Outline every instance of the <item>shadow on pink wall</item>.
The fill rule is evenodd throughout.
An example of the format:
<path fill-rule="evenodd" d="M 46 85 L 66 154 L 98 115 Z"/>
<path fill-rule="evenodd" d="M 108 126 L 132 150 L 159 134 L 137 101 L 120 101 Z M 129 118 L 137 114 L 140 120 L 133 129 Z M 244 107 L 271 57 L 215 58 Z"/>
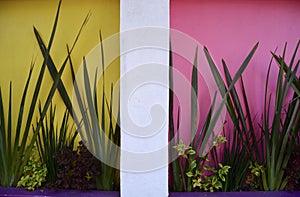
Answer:
<path fill-rule="evenodd" d="M 277 47 L 277 54 L 282 54 L 283 48 L 286 41 L 288 44 L 287 53 L 288 62 L 300 36 L 300 1 L 294 0 L 229 0 L 225 1 L 219 0 L 171 0 L 170 11 L 170 26 L 171 28 L 185 33 L 197 40 L 198 42 L 207 47 L 221 71 L 221 59 L 224 58 L 233 76 L 249 52 L 256 42 L 260 43 L 258 48 L 248 67 L 244 73 L 243 78 L 252 113 L 256 121 L 260 121 L 263 107 L 266 75 L 271 57 L 270 51 L 274 51 Z M 174 57 L 174 67 L 185 76 L 189 80 L 191 79 L 192 65 L 176 54 Z M 203 81 L 199 82 L 200 91 L 199 100 L 202 117 L 203 118 L 208 109 L 209 101 Z M 277 66 L 272 66 L 271 73 L 271 82 L 270 91 L 274 92 L 278 68 Z M 190 128 L 189 121 L 181 124 L 181 132 L 189 132 Z M 174 82 L 175 90 L 180 91 L 180 84 Z M 190 113 L 185 115 L 190 117 Z"/>

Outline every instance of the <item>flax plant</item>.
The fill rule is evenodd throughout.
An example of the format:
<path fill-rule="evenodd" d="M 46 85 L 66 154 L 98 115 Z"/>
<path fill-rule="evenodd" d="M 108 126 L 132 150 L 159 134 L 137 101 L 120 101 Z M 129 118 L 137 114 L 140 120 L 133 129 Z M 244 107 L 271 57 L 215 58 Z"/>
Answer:
<path fill-rule="evenodd" d="M 262 174 L 263 190 L 284 190 L 289 178 L 285 176 L 285 170 L 295 143 L 296 138 L 299 134 L 300 128 L 300 110 L 299 103 L 300 105 L 299 88 L 299 77 L 297 77 L 297 71 L 299 66 L 300 60 L 296 60 L 298 48 L 300 43 L 300 39 L 297 44 L 289 64 L 286 63 L 285 56 L 287 45 L 287 43 L 284 48 L 283 55 L 279 56 L 272 52 L 272 54 L 279 67 L 279 71 L 277 76 L 274 106 L 272 105 L 271 96 L 267 94 L 269 83 L 269 78 L 270 68 L 269 68 L 266 81 L 264 105 L 263 123 L 261 127 L 264 136 L 265 172 Z M 288 104 L 285 104 L 291 91 L 293 94 L 292 98 L 288 100 Z M 271 113 L 271 107 L 274 107 L 274 114 Z"/>
<path fill-rule="evenodd" d="M 191 83 L 191 111 L 192 115 L 191 120 L 191 134 L 196 137 L 192 139 L 192 140 L 189 146 L 194 147 L 192 148 L 198 152 L 195 156 L 196 163 L 200 163 L 201 160 L 205 160 L 207 158 L 207 154 L 204 155 L 204 151 L 207 147 L 211 138 L 215 138 L 214 133 L 214 128 L 219 118 L 224 105 L 228 106 L 228 98 L 231 90 L 233 89 L 236 82 L 240 77 L 246 68 L 256 49 L 258 44 L 253 47 L 253 48 L 235 75 L 226 88 L 221 76 L 206 47 L 203 48 L 204 52 L 217 85 L 221 91 L 221 94 L 223 98 L 221 102 L 218 106 L 215 106 L 215 102 L 216 94 L 213 100 L 209 111 L 205 119 L 203 124 L 200 128 L 197 124 L 199 117 L 197 117 L 198 111 L 197 112 L 198 84 L 198 62 L 197 58 L 198 52 L 198 48 L 196 49 L 193 67 Z M 188 166 L 178 158 L 171 164 L 172 178 L 172 190 L 177 191 L 192 191 L 192 185 L 191 178 L 185 176 L 184 172 L 188 172 Z M 179 132 L 179 121 L 176 129 L 174 126 L 174 122 L 173 120 L 174 116 L 173 105 L 173 94 L 170 90 L 169 126 L 170 132 L 170 138 L 173 139 L 175 135 L 176 131 Z M 170 79 L 169 83 L 171 88 L 173 88 L 173 65 L 172 54 L 170 50 L 170 68 L 169 75 Z M 179 143 L 179 139 L 176 139 L 174 143 Z M 171 154 L 175 154 L 171 150 Z"/>
<path fill-rule="evenodd" d="M 48 113 L 47 113 L 40 130 L 38 133 L 37 141 L 36 142 L 41 160 L 46 166 L 48 171 L 46 179 L 48 183 L 55 183 L 57 178 L 58 170 L 58 166 L 57 161 L 53 158 L 54 154 L 58 152 L 63 146 L 67 146 L 71 150 L 73 150 L 78 132 L 73 126 L 70 126 L 70 115 L 67 109 L 64 113 L 60 124 L 56 124 L 56 107 L 52 105 L 51 106 Z M 41 114 L 41 106 L 39 106 L 39 111 Z"/>
<path fill-rule="evenodd" d="M 261 163 L 263 159 L 260 149 L 261 136 L 257 135 L 255 128 L 256 128 L 250 109 L 242 76 L 240 77 L 241 96 L 237 93 L 237 89 L 234 85 L 227 98 L 226 105 L 230 120 L 233 124 L 233 131 L 225 131 L 223 132 L 228 141 L 224 146 L 224 150 L 219 153 L 214 149 L 212 155 L 216 163 L 219 163 L 221 159 L 223 163 L 232 167 L 227 176 L 226 181 L 222 190 L 225 191 L 239 191 L 243 189 L 245 181 L 251 161 L 257 160 Z M 232 79 L 227 65 L 224 60 L 222 60 L 223 68 L 225 75 L 225 81 L 220 77 L 214 78 L 222 84 L 219 88 L 219 90 L 223 97 L 226 95 L 226 87 L 230 86 Z M 250 54 L 254 53 L 258 45 L 256 43 Z M 243 64 L 248 64 L 250 58 L 247 58 Z"/>
<path fill-rule="evenodd" d="M 71 53 L 80 35 L 90 16 L 90 14 L 88 14 L 84 21 L 76 38 L 74 43 L 70 49 L 67 45 L 67 49 L 68 55 L 63 64 L 64 65 L 68 62 L 71 68 L 71 72 L 76 99 L 80 110 L 80 114 L 72 113 L 71 115 L 77 126 L 78 131 L 82 136 L 86 136 L 85 143 L 91 152 L 93 152 L 98 159 L 102 158 L 99 166 L 101 173 L 99 177 L 96 177 L 97 185 L 97 189 L 104 190 L 113 190 L 118 188 L 119 171 L 115 167 L 119 167 L 119 153 L 113 146 L 120 146 L 120 143 L 119 112 L 118 115 L 117 120 L 114 120 L 113 113 L 114 104 L 113 89 L 111 89 L 111 98 L 110 102 L 106 99 L 104 87 L 105 87 L 104 78 L 103 76 L 101 109 L 98 108 L 98 97 L 96 84 L 90 84 L 91 77 L 88 72 L 86 60 L 83 57 L 84 73 L 84 91 L 79 90 L 79 85 L 75 79 L 75 71 L 71 57 Z M 46 47 L 38 31 L 35 28 L 35 35 L 51 75 L 54 80 L 58 73 L 55 64 Z M 64 85 L 61 79 L 57 88 L 65 105 L 69 111 L 73 111 L 73 105 Z M 102 59 L 101 65 L 104 73 L 104 52 L 101 31 L 100 34 L 100 46 L 101 50 L 100 55 Z M 107 118 L 109 123 L 108 126 L 105 125 Z M 112 163 L 114 168 L 107 164 L 108 163 Z M 94 78 L 95 80 L 97 77 L 97 72 Z M 102 163 L 102 159 L 107 161 L 103 162 Z M 117 125 L 113 123 L 117 121 Z"/>
<path fill-rule="evenodd" d="M 43 80 L 46 66 L 46 61 L 48 58 L 47 56 L 41 67 L 38 78 L 34 86 L 33 96 L 30 99 L 27 95 L 31 80 L 34 62 L 32 64 L 30 70 L 21 99 L 19 107 L 17 123 L 15 127 L 12 125 L 14 117 L 12 111 L 12 86 L 10 83 L 10 87 L 8 103 L 7 117 L 4 112 L 4 105 L 1 89 L 0 92 L 0 184 L 3 186 L 16 186 L 22 174 L 22 171 L 28 160 L 39 132 L 35 132 L 30 139 L 29 134 L 33 117 Z M 53 96 L 58 85 L 65 66 L 64 64 L 53 79 L 53 83 L 49 92 L 47 95 L 45 102 L 41 108 L 41 112 L 39 118 L 38 116 L 36 129 L 37 131 L 41 128 L 43 120 L 51 103 Z M 49 54 L 53 41 L 58 17 L 58 12 L 57 12 L 52 33 L 51 34 L 47 50 Z M 26 110 L 26 101 L 30 101 L 29 105 L 28 114 L 24 113 Z M 60 2 L 57 9 L 60 10 Z"/>

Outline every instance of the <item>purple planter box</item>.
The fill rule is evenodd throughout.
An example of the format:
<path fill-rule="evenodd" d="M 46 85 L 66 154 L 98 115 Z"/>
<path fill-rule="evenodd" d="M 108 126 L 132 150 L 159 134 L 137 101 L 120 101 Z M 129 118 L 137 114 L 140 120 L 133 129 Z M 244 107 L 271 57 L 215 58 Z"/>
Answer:
<path fill-rule="evenodd" d="M 88 191 L 68 190 L 60 190 L 38 189 L 34 191 L 28 191 L 22 188 L 11 188 L 13 187 L 8 188 L 0 187 L 0 197 L 30 197 L 28 196 L 35 197 L 75 197 L 99 197 L 97 196 L 106 197 L 119 197 L 120 193 L 115 191 L 111 192 L 107 191 L 89 190 Z M 169 196 L 172 197 L 254 197 L 296 197 L 300 196 L 300 191 L 294 192 L 277 191 L 273 192 L 266 192 L 260 191 L 262 192 L 225 192 L 203 193 L 195 192 L 191 193 L 185 192 L 171 192 Z M 143 196 L 143 194 L 140 195 Z"/>
<path fill-rule="evenodd" d="M 300 191 L 295 192 L 277 191 L 271 191 L 267 192 L 263 191 L 253 192 L 248 192 L 244 191 L 246 192 L 211 192 L 213 193 L 208 192 L 200 193 L 196 192 L 190 193 L 182 192 L 178 192 L 170 193 L 170 197 L 299 197 L 300 195 Z"/>
<path fill-rule="evenodd" d="M 16 188 L 10 187 L 8 188 L 0 187 L 0 197 L 30 197 L 28 196 L 35 197 L 85 197 L 94 197 L 98 196 L 105 197 L 119 197 L 121 193 L 117 192 L 113 191 L 113 192 L 108 191 L 90 190 L 85 191 L 73 190 L 57 190 L 41 189 L 37 189 L 34 191 L 29 191 L 23 188 Z"/>

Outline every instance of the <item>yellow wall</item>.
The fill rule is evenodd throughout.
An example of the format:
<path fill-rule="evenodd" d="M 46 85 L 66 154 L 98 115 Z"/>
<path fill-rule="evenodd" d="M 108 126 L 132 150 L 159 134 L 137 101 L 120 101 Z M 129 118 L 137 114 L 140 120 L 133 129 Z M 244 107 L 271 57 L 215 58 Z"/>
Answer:
<path fill-rule="evenodd" d="M 36 27 L 42 36 L 44 42 L 48 43 L 59 0 L 19 0 L 7 1 L 0 0 L 0 87 L 7 107 L 9 81 L 13 81 L 13 95 L 14 99 L 13 104 L 15 122 L 20 99 L 29 70 L 31 61 L 37 56 L 37 59 L 34 71 L 34 77 L 31 83 L 35 82 L 42 63 L 42 57 L 40 50 L 33 32 L 33 26 Z M 92 15 L 78 42 L 72 55 L 74 65 L 78 68 L 81 63 L 83 56 L 87 55 L 90 50 L 99 43 L 99 32 L 100 28 L 104 39 L 119 32 L 119 0 L 63 0 L 59 20 L 57 31 L 51 51 L 52 56 L 59 69 L 66 56 L 66 44 L 72 44 L 79 29 L 86 15 L 91 11 Z M 119 60 L 117 60 L 109 70 L 107 79 L 111 81 L 116 81 L 119 77 Z M 64 71 L 62 79 L 67 86 L 68 93 L 71 94 L 71 78 L 69 66 Z M 52 80 L 47 69 L 46 74 L 46 80 L 43 84 L 42 95 L 45 95 L 49 90 Z M 58 108 L 58 113 L 63 112 L 65 108 L 57 93 L 54 101 Z M 41 100 L 46 100 L 42 96 Z M 32 84 L 31 91 L 34 88 Z M 120 46 L 117 46 L 118 51 Z"/>

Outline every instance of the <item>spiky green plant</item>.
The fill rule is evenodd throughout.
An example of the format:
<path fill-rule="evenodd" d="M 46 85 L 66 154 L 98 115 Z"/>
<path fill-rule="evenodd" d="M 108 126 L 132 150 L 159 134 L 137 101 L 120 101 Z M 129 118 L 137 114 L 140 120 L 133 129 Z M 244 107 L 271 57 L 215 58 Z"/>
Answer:
<path fill-rule="evenodd" d="M 206 149 L 210 139 L 214 137 L 214 128 L 217 122 L 220 117 L 221 112 L 225 104 L 228 105 L 228 98 L 230 93 L 234 87 L 234 85 L 240 77 L 247 66 L 254 53 L 256 50 L 258 44 L 256 44 L 251 51 L 244 61 L 235 75 L 228 84 L 228 87 L 226 87 L 219 72 L 208 51 L 204 46 L 204 52 L 217 85 L 220 89 L 222 94 L 223 99 L 219 105 L 215 110 L 215 104 L 216 94 L 214 97 L 212 104 L 203 124 L 200 129 L 197 124 L 198 120 L 197 113 L 198 115 L 197 106 L 198 77 L 197 60 L 198 50 L 196 49 L 192 74 L 191 87 L 191 92 L 195 95 L 191 95 L 191 111 L 192 115 L 191 120 L 191 127 L 192 129 L 191 134 L 198 137 L 193 138 L 189 146 L 194 147 L 192 148 L 198 151 L 195 157 L 196 162 L 200 162 L 200 160 L 208 156 L 203 155 L 205 150 Z M 172 176 L 172 180 L 175 184 L 171 187 L 175 191 L 192 191 L 192 183 L 190 178 L 186 178 L 182 172 L 184 172 L 187 170 L 188 166 L 183 163 L 178 159 L 171 164 Z M 169 120 L 170 138 L 173 139 L 175 135 L 174 121 L 172 120 L 174 116 L 173 107 L 173 94 L 174 93 L 170 92 L 170 112 L 169 110 L 170 119 Z M 170 50 L 170 81 L 169 83 L 172 88 L 174 81 L 173 83 L 172 68 L 173 70 L 172 54 Z M 179 127 L 177 125 L 177 133 Z M 175 142 L 179 142 L 178 138 Z"/>
<path fill-rule="evenodd" d="M 54 153 L 58 151 L 61 147 L 67 143 L 73 147 L 75 139 L 77 135 L 77 131 L 73 132 L 75 133 L 70 132 L 69 135 L 74 135 L 68 137 L 67 134 L 69 129 L 68 127 L 69 115 L 71 115 L 73 119 L 77 121 L 77 117 L 72 113 L 69 113 L 73 111 L 71 100 L 61 79 L 59 77 L 57 84 L 57 88 L 68 110 L 64 114 L 62 122 L 59 129 L 57 128 L 55 129 L 54 121 L 55 115 L 55 109 L 54 112 L 51 106 L 48 119 L 44 122 L 42 122 L 40 127 L 36 126 L 34 129 L 35 133 L 38 133 L 38 139 L 37 143 L 41 159 L 46 164 L 48 169 L 48 173 L 47 180 L 52 183 L 55 182 L 57 171 L 57 166 L 56 162 L 52 157 Z M 62 0 L 60 0 L 58 6 L 54 23 L 52 30 L 51 37 L 51 41 L 47 48 L 36 27 L 34 27 L 34 32 L 42 54 L 44 58 L 44 63 L 47 67 L 53 80 L 56 79 L 59 74 L 50 54 L 50 48 L 56 32 L 60 11 Z M 60 68 L 64 68 L 67 64 L 69 60 L 71 54 L 79 38 L 79 37 L 88 21 L 91 13 L 88 13 L 83 22 L 80 28 L 72 45 L 71 49 L 68 48 L 68 52 L 64 61 Z M 40 114 L 41 112 L 41 108 L 39 108 Z M 66 141 L 71 140 L 68 142 Z"/>
<path fill-rule="evenodd" d="M 272 105 L 271 96 L 267 94 L 268 90 L 270 69 L 269 67 L 266 83 L 264 106 L 262 130 L 264 138 L 265 172 L 262 174 L 263 190 L 284 190 L 288 180 L 285 176 L 285 169 L 289 160 L 295 141 L 296 137 L 299 133 L 300 129 L 300 110 L 299 103 L 300 105 L 299 88 L 299 78 L 296 77 L 298 68 L 300 63 L 300 60 L 295 60 L 300 42 L 299 39 L 289 64 L 286 63 L 285 56 L 287 45 L 285 45 L 283 53 L 281 57 L 272 52 L 272 54 L 280 68 L 277 77 L 277 85 L 275 93 L 275 97 L 274 106 Z M 290 90 L 294 93 L 292 97 L 288 102 L 287 107 L 286 104 Z M 274 113 L 271 115 L 271 109 L 274 109 Z"/>
<path fill-rule="evenodd" d="M 33 62 L 31 67 L 22 96 L 19 108 L 16 128 L 12 125 L 14 117 L 12 113 L 12 86 L 10 83 L 10 87 L 8 103 L 8 112 L 6 117 L 5 115 L 1 89 L 0 92 L 0 184 L 3 186 L 15 186 L 20 178 L 21 177 L 23 168 L 26 164 L 30 156 L 31 149 L 33 148 L 38 132 L 34 133 L 30 139 L 29 134 L 33 117 L 45 72 L 46 65 L 46 61 L 44 61 L 41 67 L 38 78 L 35 84 L 34 92 L 32 98 L 28 98 L 27 94 L 31 80 L 33 68 Z M 39 130 L 42 125 L 43 120 L 50 105 L 53 96 L 58 85 L 63 71 L 66 65 L 63 65 L 57 74 L 53 79 L 53 83 L 44 104 L 41 108 L 41 112 L 38 118 L 38 123 L 35 129 Z M 47 52 L 49 53 L 53 42 L 55 29 L 53 28 L 48 45 Z M 26 101 L 31 101 L 28 114 L 24 113 Z M 60 7 L 60 2 L 54 24 L 54 28 L 56 26 Z"/>
<path fill-rule="evenodd" d="M 228 140 L 224 147 L 224 150 L 219 154 L 215 149 L 212 152 L 213 157 L 217 164 L 221 159 L 224 164 L 232 166 L 230 172 L 228 173 L 226 181 L 223 188 L 222 187 L 223 191 L 239 191 L 243 189 L 245 180 L 247 175 L 249 166 L 251 161 L 256 160 L 262 161 L 262 156 L 260 152 L 259 141 L 260 136 L 257 136 L 255 129 L 255 126 L 248 102 L 246 91 L 244 85 L 242 75 L 240 79 L 241 87 L 241 96 L 237 93 L 237 89 L 234 85 L 227 98 L 226 105 L 230 120 L 233 124 L 233 131 L 224 131 L 224 135 Z M 223 68 L 225 75 L 225 81 L 220 77 L 216 78 L 222 85 L 218 88 L 223 97 L 226 95 L 226 88 L 230 86 L 232 79 L 227 65 L 224 60 L 222 60 Z M 256 50 L 258 45 L 256 44 L 253 49 Z M 249 60 L 245 59 L 246 64 Z"/>
<path fill-rule="evenodd" d="M 75 79 L 75 72 L 71 57 L 71 53 L 78 38 L 83 28 L 86 24 L 90 15 L 90 13 L 86 18 L 70 50 L 67 46 L 68 56 L 64 62 L 64 64 L 69 63 L 71 67 L 71 71 L 76 99 L 80 110 L 79 116 L 74 113 L 72 113 L 72 117 L 77 125 L 79 132 L 83 132 L 82 134 L 87 137 L 86 142 L 90 151 L 96 154 L 96 156 L 108 159 L 110 161 L 101 162 L 100 168 L 101 170 L 101 174 L 97 179 L 98 183 L 98 189 L 105 190 L 112 190 L 118 187 L 118 170 L 106 164 L 107 162 L 116 164 L 114 166 L 119 166 L 119 153 L 111 147 L 120 145 L 120 129 L 118 124 L 114 124 L 115 121 L 119 124 L 119 114 L 117 119 L 118 120 L 113 120 L 113 99 L 112 88 L 111 92 L 110 104 L 105 98 L 105 91 L 104 89 L 105 85 L 103 76 L 102 91 L 101 110 L 98 109 L 96 84 L 91 85 L 85 58 L 83 62 L 84 66 L 84 85 L 85 87 L 84 92 L 80 92 L 79 87 Z M 55 78 L 57 74 L 56 67 L 40 35 L 36 29 L 35 34 L 38 41 L 39 45 L 52 77 Z M 73 111 L 73 106 L 71 100 L 62 81 L 59 81 L 58 90 L 68 110 Z M 104 53 L 101 32 L 100 33 L 100 42 L 102 62 L 101 61 L 103 72 L 104 70 Z M 109 125 L 105 126 L 107 118 L 109 119 Z M 94 78 L 97 79 L 97 73 Z M 92 88 L 93 87 L 93 92 L 91 92 Z M 108 110 L 108 113 L 104 112 Z M 81 119 L 77 118 L 82 117 Z M 104 132 L 100 131 L 104 130 Z M 101 154 L 99 154 L 101 150 Z"/>
<path fill-rule="evenodd" d="M 56 118 L 56 107 L 51 106 L 41 127 L 40 132 L 38 132 L 37 142 L 36 142 L 41 161 L 45 164 L 48 170 L 48 173 L 46 178 L 48 183 L 55 183 L 57 177 L 57 173 L 58 165 L 56 161 L 53 157 L 55 153 L 59 151 L 63 146 L 66 146 L 72 150 L 73 150 L 74 144 L 78 133 L 72 125 L 70 128 L 69 122 L 69 118 L 70 114 L 67 110 L 65 111 L 62 119 L 60 125 L 56 124 L 57 119 Z M 41 106 L 39 106 L 39 111 L 41 114 Z"/>

